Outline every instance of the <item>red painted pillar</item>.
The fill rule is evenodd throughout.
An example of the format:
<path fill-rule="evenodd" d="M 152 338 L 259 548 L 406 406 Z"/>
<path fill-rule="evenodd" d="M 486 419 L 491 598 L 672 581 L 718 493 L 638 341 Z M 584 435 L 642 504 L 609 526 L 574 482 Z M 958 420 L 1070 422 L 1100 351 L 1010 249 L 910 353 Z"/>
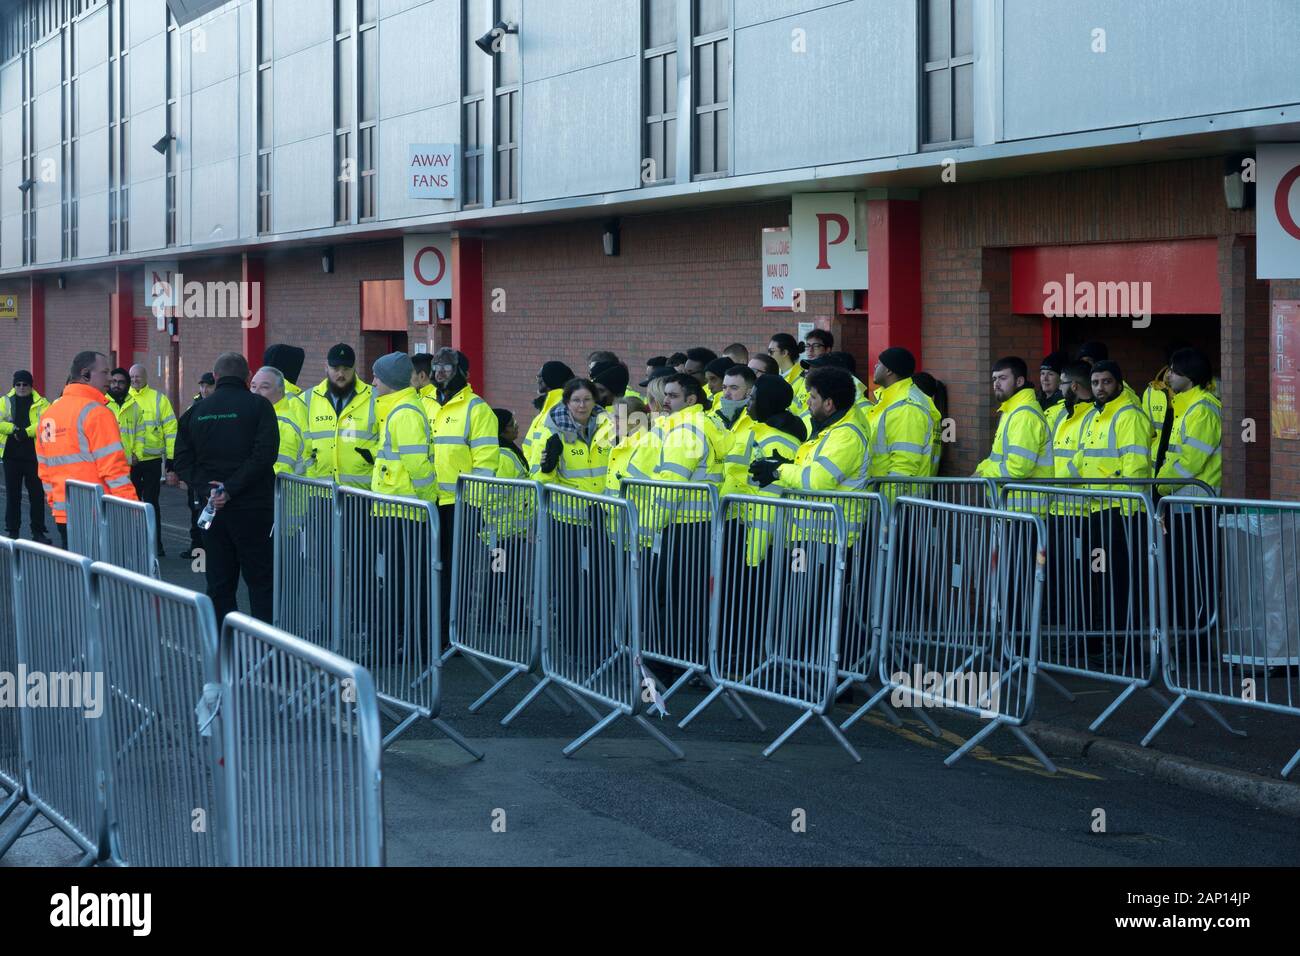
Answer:
<path fill-rule="evenodd" d="M 466 355 L 470 363 L 470 381 L 477 384 L 476 391 L 481 394 L 485 387 L 485 366 L 483 321 L 484 305 L 482 240 L 453 235 L 452 244 L 452 347 Z"/>
<path fill-rule="evenodd" d="M 134 363 L 134 323 L 133 298 L 130 282 L 130 274 L 120 268 L 116 270 L 114 291 L 110 296 L 110 351 L 117 366 L 128 368 Z"/>
<path fill-rule="evenodd" d="M 251 368 L 255 370 L 261 366 L 266 347 L 266 321 L 265 296 L 264 260 L 244 254 L 241 263 L 241 312 L 242 350 Z"/>
<path fill-rule="evenodd" d="M 886 348 L 900 346 L 909 349 L 916 358 L 918 370 L 923 369 L 921 324 L 922 318 L 921 271 L 920 202 L 914 199 L 868 199 L 868 247 L 869 301 L 867 370 L 874 368 L 877 355 Z"/>
<path fill-rule="evenodd" d="M 43 395 L 46 391 L 45 372 L 45 292 L 44 277 L 33 275 L 30 279 L 31 325 L 31 369 L 35 389 Z"/>

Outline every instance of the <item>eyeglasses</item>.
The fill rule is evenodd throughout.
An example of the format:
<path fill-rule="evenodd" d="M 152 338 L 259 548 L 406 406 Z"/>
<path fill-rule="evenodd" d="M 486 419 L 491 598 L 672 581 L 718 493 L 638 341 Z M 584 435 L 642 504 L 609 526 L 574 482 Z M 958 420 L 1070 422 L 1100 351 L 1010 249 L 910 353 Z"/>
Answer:
<path fill-rule="evenodd" d="M 450 372 L 455 366 L 448 364 L 434 364 L 430 367 L 435 371 Z"/>

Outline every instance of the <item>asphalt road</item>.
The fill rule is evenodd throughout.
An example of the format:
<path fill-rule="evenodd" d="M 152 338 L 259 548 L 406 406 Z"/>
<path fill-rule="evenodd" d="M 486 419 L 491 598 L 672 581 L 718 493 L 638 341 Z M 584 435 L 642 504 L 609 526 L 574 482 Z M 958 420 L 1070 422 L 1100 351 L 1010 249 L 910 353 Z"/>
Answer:
<path fill-rule="evenodd" d="M 513 685 L 475 716 L 466 709 L 487 685 L 464 661 L 454 658 L 444 669 L 443 716 L 487 754 L 476 763 L 428 723 L 417 723 L 386 752 L 383 766 L 387 854 L 389 865 L 1000 865 L 1292 865 L 1300 855 L 1300 828 L 1294 819 L 1169 785 L 1139 773 L 1063 759 L 1057 776 L 1048 775 L 1003 731 L 950 770 L 941 760 L 980 726 L 976 721 L 932 710 L 946 734 L 936 740 L 914 719 L 895 729 L 873 715 L 848 732 L 864 761 L 855 765 L 820 725 L 809 723 L 769 760 L 760 751 L 796 714 L 776 704 L 755 705 L 768 730 L 762 733 L 717 706 L 683 732 L 674 725 L 702 693 L 688 688 L 669 703 L 673 718 L 658 723 L 687 753 L 678 761 L 633 723 L 620 720 L 569 759 L 560 750 L 592 722 L 584 715 L 563 716 L 545 697 L 536 701 L 507 731 L 497 721 L 525 690 Z M 38 823 L 0 865 L 55 865 L 73 862 L 77 853 L 61 835 Z M 164 497 L 165 545 L 172 556 L 187 546 L 183 497 L 169 490 Z M 201 588 L 202 578 L 173 556 L 163 561 L 166 579 Z"/>

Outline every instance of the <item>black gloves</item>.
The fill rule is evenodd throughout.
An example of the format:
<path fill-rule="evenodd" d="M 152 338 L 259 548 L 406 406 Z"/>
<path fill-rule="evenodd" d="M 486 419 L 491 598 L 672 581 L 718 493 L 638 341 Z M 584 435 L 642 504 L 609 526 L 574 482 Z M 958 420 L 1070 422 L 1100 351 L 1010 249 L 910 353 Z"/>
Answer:
<path fill-rule="evenodd" d="M 541 471 L 548 474 L 554 472 L 559 463 L 563 448 L 563 441 L 560 435 L 552 434 L 547 440 L 541 460 Z"/>
<path fill-rule="evenodd" d="M 751 463 L 748 470 L 751 477 L 761 486 L 765 486 L 771 484 L 777 480 L 779 467 L 790 462 L 779 455 L 769 458 L 757 459 Z"/>

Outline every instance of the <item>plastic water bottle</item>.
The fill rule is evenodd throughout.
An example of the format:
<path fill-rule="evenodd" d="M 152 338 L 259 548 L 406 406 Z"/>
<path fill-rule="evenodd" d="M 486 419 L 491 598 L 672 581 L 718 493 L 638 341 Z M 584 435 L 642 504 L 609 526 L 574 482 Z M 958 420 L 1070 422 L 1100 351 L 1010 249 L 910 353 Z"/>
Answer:
<path fill-rule="evenodd" d="M 203 530 L 207 530 L 211 525 L 216 515 L 216 509 L 213 502 L 214 497 L 224 491 L 224 485 L 219 484 L 214 487 L 210 493 L 209 499 L 204 509 L 201 513 L 197 521 L 197 526 Z"/>

